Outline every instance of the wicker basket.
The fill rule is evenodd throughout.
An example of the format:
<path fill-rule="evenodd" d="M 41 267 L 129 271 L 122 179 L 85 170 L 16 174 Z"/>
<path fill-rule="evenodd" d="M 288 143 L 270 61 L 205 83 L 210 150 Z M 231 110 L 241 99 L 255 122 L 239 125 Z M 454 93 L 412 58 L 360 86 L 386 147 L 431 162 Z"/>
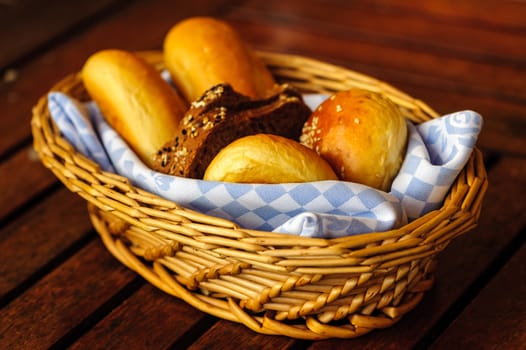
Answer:
<path fill-rule="evenodd" d="M 301 339 L 352 338 L 378 328 L 389 327 L 417 305 L 433 284 L 433 273 L 437 256 L 453 239 L 476 225 L 487 183 L 481 152 L 477 148 L 452 187 L 442 207 L 396 230 L 332 239 L 307 238 L 240 228 L 231 222 L 192 211 L 133 186 L 128 179 L 118 175 L 101 171 L 98 165 L 75 151 L 61 136 L 48 113 L 46 96 L 42 96 L 33 111 L 32 128 L 35 147 L 43 163 L 72 191 L 86 199 L 92 223 L 110 253 L 125 265 L 162 290 L 211 315 L 240 323 L 259 333 L 284 335 Z M 298 56 L 259 52 L 279 81 L 286 81 L 305 92 L 331 92 L 356 87 L 377 91 L 391 98 L 401 109 L 406 117 L 417 124 L 438 115 L 423 103 L 382 82 L 343 68 Z M 77 73 L 60 81 L 53 89 L 67 93 L 81 100 L 89 99 Z M 147 52 L 141 54 L 160 69 L 164 66 L 160 52 Z"/>

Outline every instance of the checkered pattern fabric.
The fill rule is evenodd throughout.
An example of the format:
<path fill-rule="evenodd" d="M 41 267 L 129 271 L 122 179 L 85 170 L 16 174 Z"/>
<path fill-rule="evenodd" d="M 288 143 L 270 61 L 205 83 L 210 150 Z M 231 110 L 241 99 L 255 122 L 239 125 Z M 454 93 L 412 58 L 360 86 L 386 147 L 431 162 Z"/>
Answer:
<path fill-rule="evenodd" d="M 469 158 L 475 145 L 479 133 L 482 126 L 482 118 L 477 113 L 470 111 L 464 111 L 451 114 L 435 120 L 415 126 L 409 123 L 409 134 L 408 147 L 404 161 L 399 173 L 392 184 L 391 193 L 400 200 L 407 213 L 409 220 L 415 219 L 428 212 L 439 208 L 452 183 Z"/>
<path fill-rule="evenodd" d="M 184 178 L 158 173 L 146 167 L 120 137 L 106 122 L 95 104 L 91 102 L 83 104 L 62 93 L 54 92 L 48 98 L 50 113 L 64 135 L 78 151 L 100 163 L 103 169 L 116 172 L 129 178 L 136 186 L 208 215 L 219 216 L 233 221 L 244 227 L 314 237 L 337 237 L 354 234 L 393 229 L 439 206 L 445 194 L 468 158 L 474 145 L 482 123 L 481 116 L 471 111 L 460 112 L 416 126 L 409 123 L 410 139 L 404 163 L 390 193 L 382 192 L 360 184 L 340 181 L 326 181 L 307 183 L 275 184 L 242 184 L 215 182 Z M 313 108 L 327 97 L 322 95 L 305 95 L 305 101 Z"/>
<path fill-rule="evenodd" d="M 114 171 L 114 169 L 104 147 L 100 141 L 98 135 L 93 126 L 98 124 L 93 122 L 91 116 L 99 116 L 98 109 L 94 103 L 88 104 L 83 104 L 76 100 L 72 99 L 61 93 L 50 93 L 48 96 L 48 108 L 53 119 L 59 127 L 62 134 L 78 151 L 97 162 L 105 171 Z"/>

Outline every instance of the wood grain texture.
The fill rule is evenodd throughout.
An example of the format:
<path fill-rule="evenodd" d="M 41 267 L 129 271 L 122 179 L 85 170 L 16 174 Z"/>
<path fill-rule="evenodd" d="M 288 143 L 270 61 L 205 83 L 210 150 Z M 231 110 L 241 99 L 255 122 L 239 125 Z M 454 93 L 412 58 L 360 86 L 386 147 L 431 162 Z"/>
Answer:
<path fill-rule="evenodd" d="M 144 285 L 115 309 L 106 317 L 98 323 L 87 333 L 71 346 L 71 349 L 129 349 L 133 348 L 144 349 L 162 349 L 167 348 L 184 336 L 197 323 L 206 315 L 177 299 L 162 292 L 150 285 Z"/>
<path fill-rule="evenodd" d="M 25 212 L 0 230 L 0 286 L 0 299 L 32 276 L 38 278 L 43 276 L 33 276 L 41 269 L 48 265 L 62 253 L 77 242 L 88 235 L 95 238 L 86 210 L 85 201 L 63 188 Z"/>
<path fill-rule="evenodd" d="M 0 71 L 20 59 L 46 44 L 58 36 L 66 33 L 74 27 L 104 11 L 118 4 L 123 5 L 124 1 L 114 0 L 85 0 L 77 1 L 59 0 L 49 1 L 27 0 L 13 2 L 4 8 L 0 8 L 0 47 L 6 48 L 0 51 Z"/>
<path fill-rule="evenodd" d="M 448 328 L 442 336 L 433 345 L 430 349 L 442 349 L 460 347 L 467 349 L 475 348 L 482 349 L 526 349 L 526 297 L 526 250 L 526 245 L 523 244 L 521 249 L 511 257 L 509 261 L 491 282 Z M 485 339 L 481 345 L 480 339 Z M 524 236 L 526 231 L 521 232 Z"/>
<path fill-rule="evenodd" d="M 121 265 L 108 253 L 104 249 L 101 242 L 93 241 L 76 254 L 74 258 L 69 259 L 0 311 L 0 349 L 44 349 L 48 348 L 95 311 L 104 303 L 134 278 L 134 274 Z"/>
<path fill-rule="evenodd" d="M 259 334 L 254 332 L 243 325 L 221 320 L 207 331 L 188 348 L 192 350 L 200 350 L 212 349 L 218 344 L 225 344 L 225 348 L 236 349 L 266 349 L 270 350 L 279 349 L 286 349 L 290 348 L 294 345 L 300 342 L 290 338 L 282 336 L 271 336 Z"/>
<path fill-rule="evenodd" d="M 526 28 L 523 15 L 526 5 L 522 0 L 505 0 L 501 1 L 485 0 L 478 1 L 474 0 L 458 2 L 454 1 L 431 0 L 421 2 L 414 4 L 401 0 L 374 0 L 375 6 L 391 9 L 400 13 L 409 11 L 441 19 L 444 21 L 461 21 L 473 26 L 487 26 L 496 29 L 505 29 L 511 31 L 520 31 Z M 362 2 L 367 2 L 367 0 L 359 0 Z"/>
<path fill-rule="evenodd" d="M 484 2 L 463 1 L 465 17 L 460 13 L 461 9 L 458 3 L 450 1 L 427 1 L 423 4 L 406 4 L 388 1 L 328 1 L 318 0 L 310 1 L 306 6 L 302 1 L 252 0 L 241 7 L 246 19 L 258 16 L 284 23 L 291 27 L 309 26 L 308 31 L 320 32 L 328 36 L 344 35 L 359 41 L 375 43 L 379 46 L 396 47 L 405 49 L 409 52 L 429 51 L 439 55 L 475 60 L 488 61 L 492 60 L 496 63 L 524 63 L 526 54 L 522 48 L 526 41 L 519 30 L 510 31 L 508 26 L 523 26 L 525 22 L 513 13 L 516 7 L 512 3 L 500 2 L 499 11 L 509 16 L 515 16 L 515 23 L 507 22 L 505 26 L 500 27 L 492 24 L 493 13 L 479 10 L 484 7 Z M 338 11 L 328 11 L 327 7 L 335 7 Z M 496 5 L 487 0 L 486 5 Z M 472 16 L 476 12 L 478 17 Z"/>
<path fill-rule="evenodd" d="M 0 220 L 4 218 L 13 211 L 28 201 L 39 193 L 57 182 L 56 177 L 39 162 L 37 157 L 30 147 L 26 147 L 9 158 L 0 164 L 0 199 Z M 19 176 L 12 176 L 15 168 Z"/>

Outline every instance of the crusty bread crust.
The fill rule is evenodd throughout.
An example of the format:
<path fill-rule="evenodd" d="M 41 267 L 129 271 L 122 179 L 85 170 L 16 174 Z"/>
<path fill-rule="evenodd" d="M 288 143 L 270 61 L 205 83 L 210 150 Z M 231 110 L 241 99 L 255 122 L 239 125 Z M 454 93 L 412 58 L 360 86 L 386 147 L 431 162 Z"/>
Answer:
<path fill-rule="evenodd" d="M 407 141 L 407 126 L 406 121 L 394 103 L 377 93 L 356 88 L 345 91 L 340 91 L 334 94 L 317 107 L 305 125 L 300 139 L 302 143 L 313 149 L 329 162 L 341 180 L 364 184 L 381 190 L 388 191 L 394 178 L 398 172 L 404 158 Z"/>
<path fill-rule="evenodd" d="M 287 183 L 308 182 L 330 180 L 339 180 L 329 164 L 314 151 L 294 140 L 275 135 L 265 134 L 255 134 L 238 139 L 228 145 L 219 152 L 206 169 L 203 180 L 242 183 Z"/>
<path fill-rule="evenodd" d="M 112 126 L 147 165 L 151 167 L 153 157 L 157 150 L 166 142 L 172 138 L 187 108 L 187 104 L 159 74 L 157 70 L 142 58 L 132 52 L 108 49 L 97 52 L 90 56 L 84 65 L 81 73 L 83 82 L 89 94 L 102 111 L 108 123 Z"/>
<path fill-rule="evenodd" d="M 238 92 L 252 98 L 263 98 L 276 83 L 270 72 L 245 44 L 239 34 L 227 23 L 217 19 L 206 17 L 193 17 L 184 20 L 173 26 L 167 34 L 164 41 L 164 60 L 174 82 L 188 101 L 194 101 L 212 86 L 222 83 L 230 84 Z"/>

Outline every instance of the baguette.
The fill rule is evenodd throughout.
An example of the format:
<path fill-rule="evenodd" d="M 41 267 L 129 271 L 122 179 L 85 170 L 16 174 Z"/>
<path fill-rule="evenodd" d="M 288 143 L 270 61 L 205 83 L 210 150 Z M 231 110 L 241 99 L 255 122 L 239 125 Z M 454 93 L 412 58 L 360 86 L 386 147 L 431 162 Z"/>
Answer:
<path fill-rule="evenodd" d="M 119 133 L 145 164 L 151 167 L 153 163 L 153 156 L 162 145 L 173 137 L 184 114 L 187 109 L 187 103 L 161 77 L 158 71 L 146 61 L 134 53 L 121 50 L 101 50 L 90 56 L 84 65 L 81 72 L 82 80 L 89 94 L 99 107 L 108 123 Z"/>
<path fill-rule="evenodd" d="M 270 72 L 266 67 L 245 44 L 239 34 L 226 22 L 207 17 L 193 17 L 184 20 L 173 26 L 166 36 L 164 42 L 164 60 L 175 84 L 188 101 L 195 101 L 208 89 L 218 84 L 229 84 L 237 92 L 251 98 L 263 98 L 276 83 Z"/>

